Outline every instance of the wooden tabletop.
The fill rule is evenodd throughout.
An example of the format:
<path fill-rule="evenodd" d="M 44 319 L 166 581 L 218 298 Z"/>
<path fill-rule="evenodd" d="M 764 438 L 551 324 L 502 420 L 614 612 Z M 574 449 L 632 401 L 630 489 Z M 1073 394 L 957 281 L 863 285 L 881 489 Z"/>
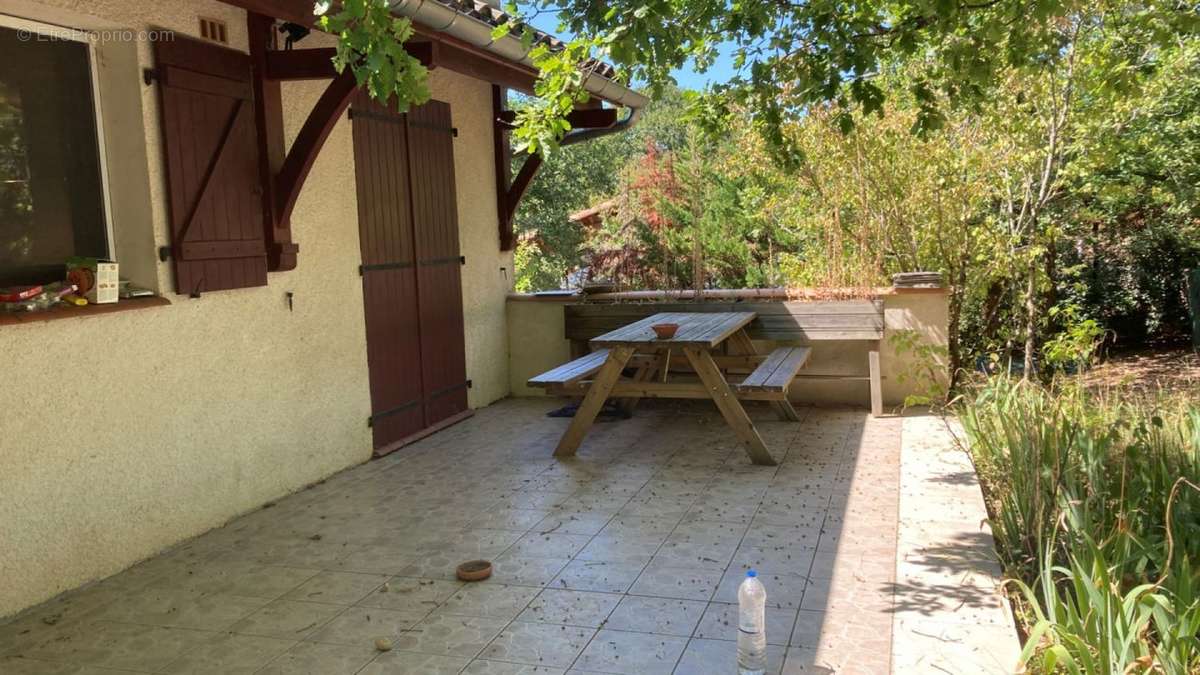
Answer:
<path fill-rule="evenodd" d="M 670 346 L 699 346 L 714 348 L 736 332 L 752 322 L 757 317 L 755 312 L 723 312 L 719 313 L 693 312 L 670 312 L 656 314 L 590 340 L 591 345 L 604 347 L 625 346 L 639 347 Z M 650 326 L 662 323 L 674 323 L 680 325 L 675 335 L 668 339 L 659 339 Z"/>

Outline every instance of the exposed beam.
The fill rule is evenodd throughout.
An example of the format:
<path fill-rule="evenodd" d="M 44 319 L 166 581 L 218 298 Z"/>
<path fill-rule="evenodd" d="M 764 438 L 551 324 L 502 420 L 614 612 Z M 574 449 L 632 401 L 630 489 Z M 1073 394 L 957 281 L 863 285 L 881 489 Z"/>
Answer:
<path fill-rule="evenodd" d="M 533 69 L 500 59 L 480 49 L 471 47 L 466 43 L 443 34 L 420 29 L 414 24 L 417 34 L 437 42 L 436 65 L 489 83 L 496 84 L 528 94 L 532 94 L 537 75 Z"/>
<path fill-rule="evenodd" d="M 273 50 L 266 53 L 266 76 L 268 80 L 281 81 L 323 79 L 331 79 L 337 75 L 332 62 L 336 50 L 332 48 L 316 48 L 310 49 Z"/>
<path fill-rule="evenodd" d="M 508 217 L 507 200 L 511 174 L 511 150 L 507 131 L 498 122 L 506 110 L 507 91 L 498 85 L 492 85 L 492 96 L 493 116 L 497 121 L 493 126 L 493 135 L 495 170 L 495 180 L 500 246 L 500 251 L 508 251 L 514 249 L 515 243 L 512 218 Z"/>
<path fill-rule="evenodd" d="M 311 111 L 289 151 L 276 180 L 277 200 L 277 222 L 288 222 L 296 201 L 314 161 L 329 134 L 349 104 L 352 95 L 357 87 L 353 73 L 348 69 L 332 80 Z"/>
<path fill-rule="evenodd" d="M 273 271 L 287 271 L 296 268 L 298 247 L 293 241 L 289 222 L 280 222 L 276 216 L 276 184 L 274 179 L 281 169 L 286 155 L 286 146 L 283 127 L 281 84 L 266 78 L 267 58 L 275 43 L 275 18 L 248 11 L 247 20 L 253 80 L 256 141 L 258 147 L 260 184 L 262 188 L 263 225 L 267 247 L 268 270 Z"/>
<path fill-rule="evenodd" d="M 313 12 L 313 3 L 308 0 L 224 0 L 224 3 L 242 8 L 250 12 L 291 22 L 310 27 L 315 26 L 315 16 Z"/>
<path fill-rule="evenodd" d="M 438 65 L 472 77 L 520 91 L 527 94 L 533 94 L 533 85 L 537 76 L 536 70 L 530 67 L 514 63 L 460 39 L 414 22 L 414 33 L 419 39 L 438 43 Z M 222 0 L 227 4 L 245 9 L 249 11 L 310 27 L 315 27 L 315 17 L 312 12 L 313 6 L 311 0 Z"/>
<path fill-rule="evenodd" d="M 505 204 L 505 215 L 510 228 L 517 208 L 524 195 L 543 162 L 541 154 L 534 154 L 528 156 L 512 182 L 507 192 Z"/>
<path fill-rule="evenodd" d="M 576 129 L 589 128 L 609 128 L 615 125 L 617 121 L 617 110 L 613 108 L 588 108 L 575 110 L 568 114 L 567 120 L 571 127 Z M 505 110 L 500 113 L 497 118 L 502 123 L 512 129 L 516 116 L 515 111 Z"/>
<path fill-rule="evenodd" d="M 315 48 L 309 49 L 275 50 L 266 52 L 266 77 L 271 80 L 284 81 L 324 79 L 332 79 L 338 74 L 332 62 L 337 51 L 333 48 Z M 438 47 L 433 41 L 409 41 L 405 45 L 405 50 L 427 68 L 436 67 L 435 56 Z"/>

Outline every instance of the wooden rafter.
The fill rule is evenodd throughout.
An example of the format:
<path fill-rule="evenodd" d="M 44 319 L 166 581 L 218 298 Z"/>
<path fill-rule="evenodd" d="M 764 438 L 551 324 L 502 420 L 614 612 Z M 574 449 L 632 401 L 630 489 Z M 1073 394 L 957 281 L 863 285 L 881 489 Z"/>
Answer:
<path fill-rule="evenodd" d="M 274 43 L 275 31 L 275 18 L 248 11 L 247 20 L 252 71 L 252 81 L 259 162 L 259 183 L 262 189 L 263 224 L 268 252 L 268 269 L 274 271 L 288 271 L 296 268 L 298 247 L 293 241 L 289 224 L 278 220 L 276 213 L 275 177 L 282 167 L 286 154 L 286 145 L 283 128 L 282 99 L 280 82 L 266 78 L 267 60 Z"/>
<path fill-rule="evenodd" d="M 510 178 L 511 151 L 508 136 L 508 132 L 511 127 L 512 113 L 506 109 L 506 90 L 497 84 L 492 86 L 493 107 L 493 131 L 496 173 L 497 208 L 498 213 L 500 246 L 502 251 L 512 250 L 515 246 L 514 224 L 513 220 L 517 207 L 543 162 L 541 155 L 535 154 L 527 157 L 515 177 Z"/>
<path fill-rule="evenodd" d="M 492 89 L 493 119 L 494 117 L 493 133 L 497 213 L 498 217 L 500 247 L 502 251 L 512 250 L 515 244 L 512 222 L 508 215 L 507 203 L 511 172 L 511 158 L 508 134 L 500 123 L 500 116 L 505 112 L 507 91 L 503 87 L 493 84 Z"/>
<path fill-rule="evenodd" d="M 593 128 L 609 128 L 615 125 L 617 121 L 617 110 L 613 108 L 592 108 L 573 110 L 566 118 L 573 129 Z M 496 118 L 509 129 L 513 128 L 516 116 L 515 111 L 507 110 L 502 110 Z"/>
<path fill-rule="evenodd" d="M 266 77 L 271 80 L 282 81 L 325 79 L 335 78 L 338 74 L 333 65 L 333 60 L 336 52 L 335 48 L 313 48 L 309 49 L 274 50 L 266 52 Z M 437 44 L 430 41 L 411 41 L 405 44 L 405 50 L 427 68 L 435 67 Z"/>
<path fill-rule="evenodd" d="M 300 130 L 290 150 L 276 179 L 276 218 L 282 222 L 288 222 L 296 201 L 316 157 L 328 136 L 350 103 L 350 98 L 358 86 L 353 73 L 348 69 L 332 80 L 315 105 Z"/>

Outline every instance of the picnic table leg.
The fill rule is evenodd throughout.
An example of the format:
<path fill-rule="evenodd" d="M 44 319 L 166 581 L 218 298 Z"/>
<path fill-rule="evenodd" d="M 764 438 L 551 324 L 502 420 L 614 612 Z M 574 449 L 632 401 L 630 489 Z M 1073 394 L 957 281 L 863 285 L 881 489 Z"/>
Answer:
<path fill-rule="evenodd" d="M 719 368 L 708 351 L 702 348 L 689 348 L 684 349 L 685 355 L 705 386 L 726 421 L 745 445 L 747 452 L 753 463 L 758 465 L 773 466 L 777 464 L 767 449 L 764 442 L 723 376 Z"/>
<path fill-rule="evenodd" d="M 633 349 L 629 347 L 615 347 L 610 349 L 608 357 L 590 385 L 566 431 L 560 440 L 554 453 L 556 457 L 572 456 L 580 445 L 584 436 L 593 423 L 613 387 L 619 379 L 623 369 L 633 353 Z"/>
<path fill-rule="evenodd" d="M 644 382 L 652 379 L 659 365 L 659 358 L 652 361 L 647 361 L 639 365 L 632 378 L 634 382 Z M 630 396 L 620 400 L 619 405 L 620 409 L 628 416 L 632 415 L 640 399 L 640 396 Z"/>

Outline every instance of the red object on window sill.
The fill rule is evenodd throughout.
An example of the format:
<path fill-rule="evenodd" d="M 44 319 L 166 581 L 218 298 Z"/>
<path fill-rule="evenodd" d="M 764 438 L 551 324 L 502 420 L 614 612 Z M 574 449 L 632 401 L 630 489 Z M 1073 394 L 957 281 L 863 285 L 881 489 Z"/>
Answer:
<path fill-rule="evenodd" d="M 40 285 L 24 286 L 4 288 L 0 288 L 0 302 L 14 303 L 30 299 L 42 293 L 45 288 Z"/>

